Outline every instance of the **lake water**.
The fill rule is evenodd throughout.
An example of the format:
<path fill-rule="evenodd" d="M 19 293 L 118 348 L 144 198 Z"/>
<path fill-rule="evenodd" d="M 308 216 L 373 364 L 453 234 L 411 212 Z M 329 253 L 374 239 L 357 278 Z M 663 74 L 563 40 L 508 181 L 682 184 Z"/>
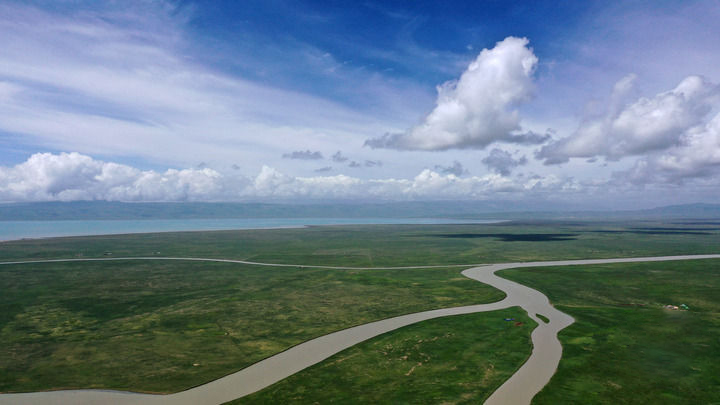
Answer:
<path fill-rule="evenodd" d="M 496 220 L 461 220 L 437 218 L 234 218 L 228 219 L 128 220 L 72 220 L 50 221 L 0 221 L 0 241 L 28 238 L 42 238 L 51 237 L 116 234 L 162 232 L 221 230 L 254 229 L 301 227 L 312 225 L 389 224 L 483 224 L 501 222 Z"/>

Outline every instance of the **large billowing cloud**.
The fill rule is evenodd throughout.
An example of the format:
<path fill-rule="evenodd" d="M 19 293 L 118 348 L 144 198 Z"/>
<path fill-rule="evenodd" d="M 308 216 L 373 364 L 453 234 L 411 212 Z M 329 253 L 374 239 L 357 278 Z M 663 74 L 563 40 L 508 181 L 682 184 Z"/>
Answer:
<path fill-rule="evenodd" d="M 563 163 L 574 157 L 592 157 L 601 156 L 611 160 L 616 160 L 626 156 L 641 155 L 678 146 L 685 142 L 684 137 L 689 136 L 697 127 L 702 126 L 709 113 L 719 105 L 720 87 L 699 76 L 690 76 L 681 81 L 674 89 L 660 93 L 650 98 L 641 98 L 629 104 L 624 103 L 636 77 L 631 75 L 618 82 L 615 86 L 610 104 L 606 113 L 602 116 L 585 120 L 573 134 L 543 147 L 538 154 L 539 158 L 544 159 L 546 164 Z"/>
<path fill-rule="evenodd" d="M 456 148 L 482 148 L 495 141 L 514 141 L 513 135 L 519 135 L 520 128 L 520 118 L 515 106 L 529 99 L 533 91 L 532 75 L 538 60 L 528 45 L 529 41 L 525 38 L 509 37 L 500 42 L 492 49 L 484 49 L 461 76 L 457 81 L 449 81 L 438 87 L 438 95 L 435 108 L 425 119 L 423 123 L 402 133 L 386 134 L 382 137 L 367 140 L 365 145 L 375 148 L 388 148 L 406 150 L 446 150 Z M 517 141 L 526 142 L 529 138 L 525 136 Z"/>
<path fill-rule="evenodd" d="M 40 153 L 31 156 L 27 161 L 12 167 L 0 167 L 0 202 L 94 200 L 135 201 L 232 201 L 292 199 L 363 199 L 370 198 L 388 200 L 431 199 L 486 199 L 512 195 L 521 196 L 531 193 L 553 193 L 574 188 L 572 181 L 560 180 L 553 176 L 513 179 L 494 174 L 461 178 L 453 174 L 442 174 L 427 168 L 412 179 L 361 179 L 344 175 L 305 177 L 290 176 L 265 165 L 255 178 L 248 178 L 232 173 L 221 173 L 210 168 L 157 171 L 141 170 L 125 165 L 97 160 L 79 153 Z"/>
<path fill-rule="evenodd" d="M 720 174 L 720 114 L 716 115 L 705 125 L 693 128 L 684 135 L 680 144 L 660 153 L 653 154 L 638 160 L 630 170 L 614 173 L 615 180 L 628 180 L 632 183 L 637 184 L 664 183 L 682 183 L 690 181 L 699 181 L 703 182 L 715 180 L 715 188 L 719 185 L 716 180 Z"/>
<path fill-rule="evenodd" d="M 720 166 L 720 113 L 704 126 L 688 131 L 681 145 L 671 149 L 665 154 L 658 158 L 658 166 L 665 172 L 672 172 L 676 176 L 685 178 L 688 177 L 700 177 L 716 175 Z"/>

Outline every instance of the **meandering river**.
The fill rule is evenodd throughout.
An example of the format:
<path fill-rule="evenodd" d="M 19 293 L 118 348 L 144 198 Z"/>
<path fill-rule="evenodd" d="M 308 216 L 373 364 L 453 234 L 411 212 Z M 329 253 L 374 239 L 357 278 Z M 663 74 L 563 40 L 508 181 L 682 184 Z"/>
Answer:
<path fill-rule="evenodd" d="M 508 268 L 582 265 L 614 263 L 704 259 L 719 259 L 720 254 L 708 255 L 667 256 L 657 257 L 556 261 L 457 266 L 462 267 L 474 266 L 461 273 L 467 277 L 490 285 L 506 293 L 506 298 L 495 303 L 457 307 L 427 311 L 390 318 L 335 332 L 300 344 L 237 372 L 200 386 L 174 394 L 158 395 L 106 390 L 72 390 L 11 394 L 0 394 L 0 404 L 26 405 L 65 404 L 173 404 L 181 405 L 220 404 L 258 391 L 356 344 L 384 333 L 422 321 L 440 317 L 495 310 L 516 306 L 522 307 L 538 324 L 532 335 L 533 349 L 531 355 L 519 370 L 490 396 L 485 403 L 489 405 L 510 404 L 529 404 L 532 399 L 547 383 L 555 372 L 562 355 L 562 347 L 557 337 L 558 332 L 573 323 L 573 318 L 553 307 L 545 295 L 534 289 L 496 276 L 495 272 Z M 132 258 L 132 260 L 181 260 L 216 261 L 273 266 L 278 264 L 216 259 L 192 258 Z M 73 259 L 38 261 L 32 263 L 91 260 L 128 260 L 123 258 Z M 547 324 L 535 315 L 541 314 L 548 319 Z M 345 267 L 321 266 L 325 268 L 349 269 Z M 1 264 L 13 264 L 30 262 L 6 262 Z"/>

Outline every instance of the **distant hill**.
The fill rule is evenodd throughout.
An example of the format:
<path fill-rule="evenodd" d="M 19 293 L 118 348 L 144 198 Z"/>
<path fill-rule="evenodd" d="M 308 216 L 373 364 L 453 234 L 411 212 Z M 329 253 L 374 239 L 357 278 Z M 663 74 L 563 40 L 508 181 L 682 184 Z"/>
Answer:
<path fill-rule="evenodd" d="M 448 218 L 483 219 L 614 219 L 633 218 L 637 219 L 688 218 L 720 218 L 720 204 L 692 204 L 665 206 L 645 210 L 581 211 L 558 207 L 553 210 L 531 209 L 527 204 L 509 201 L 444 201 L 420 202 L 352 203 L 281 204 L 261 203 L 203 203 L 195 202 L 173 203 L 133 203 L 98 201 L 82 201 L 78 202 L 47 202 L 0 204 L 0 220 L 77 220 L 100 219 L 108 220 L 131 219 L 254 218 L 308 218 L 327 217 L 362 218 L 374 217 L 397 218 L 429 217 Z"/>
<path fill-rule="evenodd" d="M 720 204 L 713 204 L 695 203 L 697 204 L 673 205 L 646 210 L 647 214 L 663 216 L 665 215 L 674 217 L 679 216 L 688 217 L 686 216 L 720 218 Z"/>

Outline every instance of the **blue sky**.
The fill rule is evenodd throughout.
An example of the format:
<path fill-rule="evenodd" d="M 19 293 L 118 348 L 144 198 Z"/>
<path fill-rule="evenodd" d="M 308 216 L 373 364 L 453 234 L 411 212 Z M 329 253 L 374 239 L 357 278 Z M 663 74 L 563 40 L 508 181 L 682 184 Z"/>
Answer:
<path fill-rule="evenodd" d="M 94 199 L 137 201 L 435 200 L 439 199 L 514 200 L 551 206 L 555 202 L 586 208 L 628 208 L 701 201 L 716 202 L 720 167 L 720 5 L 713 1 L 561 2 L 525 1 L 439 2 L 219 1 L 0 1 L 0 176 L 0 202 Z"/>

